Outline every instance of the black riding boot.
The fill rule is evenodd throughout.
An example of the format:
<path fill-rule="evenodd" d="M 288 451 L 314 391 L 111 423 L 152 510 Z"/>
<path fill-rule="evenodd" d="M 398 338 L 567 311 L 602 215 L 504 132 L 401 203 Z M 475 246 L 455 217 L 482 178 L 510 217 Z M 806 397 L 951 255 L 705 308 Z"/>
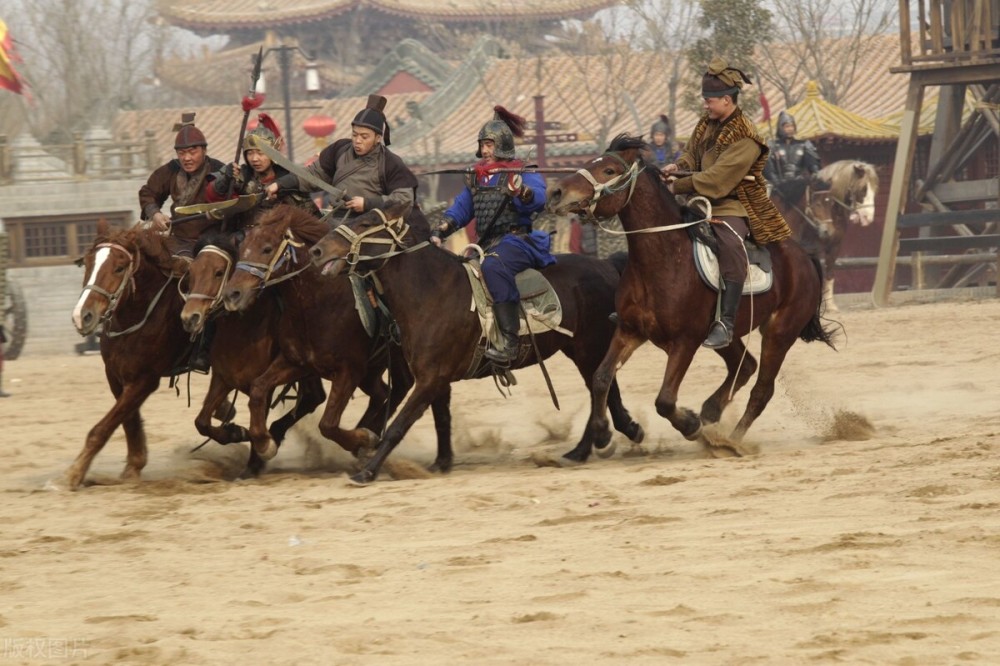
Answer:
<path fill-rule="evenodd" d="M 713 349 L 718 349 L 726 347 L 732 342 L 735 320 L 742 292 L 743 284 L 735 281 L 724 280 L 724 289 L 721 295 L 721 312 L 720 319 L 714 322 L 705 341 L 702 346 Z"/>
<path fill-rule="evenodd" d="M 516 302 L 502 302 L 493 304 L 493 312 L 504 346 L 501 350 L 488 347 L 484 354 L 489 360 L 500 363 L 509 363 L 516 360 L 519 343 L 520 311 L 520 304 Z"/>
<path fill-rule="evenodd" d="M 210 354 L 209 354 L 216 329 L 216 324 L 213 319 L 209 319 L 206 323 L 204 329 L 190 363 L 190 369 L 193 371 L 207 374 L 211 368 Z"/>

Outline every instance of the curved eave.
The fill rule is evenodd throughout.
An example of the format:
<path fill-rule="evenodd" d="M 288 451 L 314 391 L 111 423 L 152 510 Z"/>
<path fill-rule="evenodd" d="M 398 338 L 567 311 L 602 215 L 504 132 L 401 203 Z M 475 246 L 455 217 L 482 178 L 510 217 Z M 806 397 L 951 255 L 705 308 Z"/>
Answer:
<path fill-rule="evenodd" d="M 379 12 L 401 18 L 416 20 L 433 20 L 451 23 L 467 23 L 505 21 L 513 22 L 520 21 L 560 20 L 590 16 L 599 11 L 618 3 L 603 1 L 574 9 L 561 9 L 557 7 L 548 7 L 540 8 L 536 11 L 520 9 L 501 10 L 474 5 L 466 10 L 459 8 L 446 8 L 443 3 L 425 9 L 409 6 L 403 7 L 398 4 L 390 6 L 374 1 L 370 6 Z"/>
<path fill-rule="evenodd" d="M 333 7 L 308 9 L 300 11 L 241 12 L 237 11 L 213 12 L 209 10 L 202 10 L 179 8 L 168 3 L 158 3 L 159 14 L 172 25 L 198 32 L 211 31 L 268 30 L 276 27 L 321 22 L 349 13 L 356 7 L 356 2 L 350 1 Z"/>

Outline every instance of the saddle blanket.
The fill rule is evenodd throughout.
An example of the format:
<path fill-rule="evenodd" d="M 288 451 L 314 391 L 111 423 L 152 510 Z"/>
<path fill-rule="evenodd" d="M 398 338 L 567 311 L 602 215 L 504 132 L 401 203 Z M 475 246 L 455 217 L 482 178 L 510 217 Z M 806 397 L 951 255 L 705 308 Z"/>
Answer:
<path fill-rule="evenodd" d="M 695 263 L 698 273 L 707 286 L 718 292 L 720 283 L 720 274 L 717 256 L 706 244 L 699 240 L 693 242 Z M 768 270 L 764 271 L 758 263 L 753 263 L 756 259 L 755 252 L 750 254 L 750 264 L 747 277 L 743 287 L 743 295 L 763 293 L 771 289 L 773 282 L 773 274 L 770 270 L 769 254 L 767 257 L 766 265 Z M 759 249 L 766 254 L 767 250 Z"/>

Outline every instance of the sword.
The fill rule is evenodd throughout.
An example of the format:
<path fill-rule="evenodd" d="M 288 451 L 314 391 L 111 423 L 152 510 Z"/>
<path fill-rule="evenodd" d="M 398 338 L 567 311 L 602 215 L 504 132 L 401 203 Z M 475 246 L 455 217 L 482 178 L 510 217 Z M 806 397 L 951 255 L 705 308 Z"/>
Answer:
<path fill-rule="evenodd" d="M 172 220 L 172 224 L 198 218 L 205 217 L 215 220 L 219 220 L 229 218 L 239 213 L 247 211 L 256 206 L 261 196 L 258 192 L 219 202 L 194 204 L 176 207 L 174 212 L 181 213 L 184 217 Z"/>
<path fill-rule="evenodd" d="M 486 171 L 487 174 L 518 173 L 577 173 L 579 168 L 568 167 L 556 168 L 541 168 L 533 166 L 519 168 L 502 168 L 490 169 Z M 415 173 L 415 175 L 420 176 L 444 174 L 455 174 L 468 175 L 476 173 L 473 168 L 466 168 L 462 169 L 446 169 Z"/>
<path fill-rule="evenodd" d="M 342 202 L 345 196 L 345 192 L 323 181 L 302 167 L 296 164 L 266 142 L 261 140 L 257 136 L 251 135 L 250 140 L 251 145 L 262 152 L 275 163 L 281 166 L 302 180 L 317 188 L 331 195 L 333 201 L 337 203 Z"/>

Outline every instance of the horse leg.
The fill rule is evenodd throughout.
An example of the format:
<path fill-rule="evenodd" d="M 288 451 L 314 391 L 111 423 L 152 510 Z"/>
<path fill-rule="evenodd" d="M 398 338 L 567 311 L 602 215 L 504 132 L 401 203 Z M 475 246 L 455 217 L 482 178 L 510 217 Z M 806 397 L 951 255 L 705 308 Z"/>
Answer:
<path fill-rule="evenodd" d="M 838 312 L 839 310 L 835 302 L 834 295 L 834 280 L 833 273 L 840 250 L 841 243 L 843 236 L 843 231 L 838 228 L 834 235 L 829 242 L 825 249 L 823 258 L 824 272 L 824 279 L 822 299 L 827 312 Z"/>
<path fill-rule="evenodd" d="M 432 413 L 437 437 L 437 454 L 434 462 L 429 470 L 444 473 L 451 472 L 454 457 L 451 440 L 451 414 L 450 409 L 451 385 L 447 384 L 445 388 L 431 404 Z"/>
<path fill-rule="evenodd" d="M 267 419 L 271 399 L 275 388 L 303 378 L 307 375 L 302 369 L 289 363 L 284 356 L 278 355 L 262 375 L 252 382 L 249 393 L 250 426 L 249 431 L 252 449 L 251 454 L 251 468 L 258 465 L 253 455 L 260 457 L 259 465 L 262 469 L 263 462 L 275 457 L 277 451 L 277 446 L 267 427 Z"/>
<path fill-rule="evenodd" d="M 667 419 L 687 440 L 698 440 L 701 434 L 702 423 L 699 418 L 692 410 L 685 408 L 678 408 L 676 402 L 680 385 L 700 344 L 700 341 L 680 341 L 667 349 L 668 360 L 661 389 L 655 401 L 655 407 L 658 414 Z"/>
<path fill-rule="evenodd" d="M 209 438 L 222 445 L 247 441 L 251 438 L 249 432 L 241 426 L 231 423 L 215 427 L 212 423 L 212 417 L 218 407 L 226 398 L 230 389 L 216 373 L 212 373 L 209 388 L 203 401 L 203 405 L 194 422 L 197 430 L 201 435 Z"/>
<path fill-rule="evenodd" d="M 751 391 L 747 407 L 731 436 L 734 441 L 740 442 L 754 421 L 762 412 L 773 395 L 775 379 L 788 351 L 797 337 L 791 334 L 781 335 L 776 334 L 770 335 L 765 331 L 762 344 L 760 367 L 757 379 Z"/>
<path fill-rule="evenodd" d="M 581 439 L 575 447 L 562 456 L 569 461 L 579 463 L 586 462 L 593 448 L 603 449 L 608 446 L 611 436 L 607 415 L 610 391 L 614 388 L 617 395 L 617 402 L 620 403 L 620 394 L 617 390 L 616 374 L 618 369 L 623 366 L 630 356 L 645 340 L 626 332 L 619 326 L 613 336 L 607 352 L 588 383 L 591 395 L 591 412 Z"/>
<path fill-rule="evenodd" d="M 355 388 L 359 385 L 361 378 L 350 374 L 350 368 L 345 367 L 339 369 L 334 373 L 326 408 L 319 424 L 320 431 L 323 436 L 339 444 L 342 448 L 358 457 L 364 456 L 366 450 L 374 447 L 378 441 L 378 436 L 368 428 L 360 426 L 352 430 L 347 430 L 340 427 L 341 416 L 353 394 Z M 369 411 L 373 406 L 369 405 Z"/>
<path fill-rule="evenodd" d="M 116 398 L 114 406 L 89 432 L 83 448 L 65 474 L 66 483 L 70 490 L 78 489 L 91 465 L 94 458 L 105 445 L 117 427 L 134 414 L 136 420 L 130 423 L 129 430 L 134 434 L 131 438 L 126 431 L 127 445 L 129 449 L 127 471 L 132 463 L 138 464 L 136 475 L 145 463 L 146 453 L 145 440 L 142 429 L 141 419 L 138 414 L 138 409 L 146 399 L 159 386 L 159 377 L 153 376 L 124 386 L 109 379 L 109 383 Z"/>
<path fill-rule="evenodd" d="M 287 413 L 273 422 L 269 428 L 269 432 L 279 448 L 287 433 L 294 425 L 306 415 L 311 413 L 326 400 L 326 394 L 321 379 L 318 375 L 310 375 L 300 380 L 298 387 L 298 397 L 292 409 Z"/>
<path fill-rule="evenodd" d="M 727 376 L 715 392 L 703 403 L 700 414 L 700 420 L 705 424 L 713 424 L 719 421 L 724 410 L 731 401 L 732 397 L 746 384 L 756 371 L 758 366 L 756 359 L 746 351 L 746 346 L 740 338 L 735 338 L 729 346 L 715 350 L 725 362 L 727 369 Z"/>
<path fill-rule="evenodd" d="M 376 479 L 383 463 L 413 425 L 430 405 L 440 398 L 448 384 L 444 379 L 438 378 L 432 383 L 416 383 L 409 397 L 392 423 L 388 428 L 375 453 L 368 461 L 360 471 L 350 477 L 351 481 L 358 485 L 367 485 Z"/>

